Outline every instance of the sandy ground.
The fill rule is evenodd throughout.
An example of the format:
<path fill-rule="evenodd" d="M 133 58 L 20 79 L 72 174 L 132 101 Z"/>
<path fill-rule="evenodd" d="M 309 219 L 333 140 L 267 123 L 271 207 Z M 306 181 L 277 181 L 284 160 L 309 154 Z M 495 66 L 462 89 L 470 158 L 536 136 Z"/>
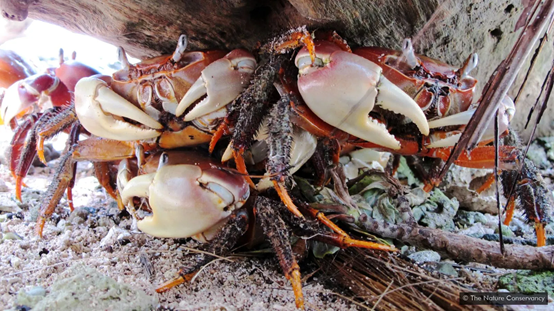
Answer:
<path fill-rule="evenodd" d="M 222 258 L 203 268 L 191 284 L 180 286 L 163 294 L 154 293 L 155 287 L 162 282 L 171 278 L 196 244 L 192 241 L 184 244 L 172 239 L 158 239 L 131 230 L 131 219 L 121 219 L 115 203 L 98 184 L 93 174 L 91 163 L 80 163 L 76 186 L 74 190 L 76 211 L 70 214 L 64 198 L 54 216 L 46 225 L 43 239 L 38 238 L 34 231 L 36 212 L 57 162 L 50 162 L 47 168 L 31 168 L 31 174 L 24 180 L 28 186 L 23 192 L 23 203 L 16 202 L 14 195 L 14 181 L 5 165 L 0 165 L 0 226 L 3 237 L 0 241 L 0 303 L 0 309 L 14 308 L 18 305 L 35 306 L 34 310 L 144 310 L 162 308 L 185 310 L 294 310 L 294 297 L 290 284 L 282 274 L 276 260 L 257 258 Z M 330 290 L 325 288 L 315 276 L 305 281 L 303 290 L 308 308 L 315 310 L 355 310 L 354 306 L 340 299 Z M 4 129 L 1 136 L 3 151 L 9 135 Z M 112 291 L 117 294 L 105 296 Z"/>

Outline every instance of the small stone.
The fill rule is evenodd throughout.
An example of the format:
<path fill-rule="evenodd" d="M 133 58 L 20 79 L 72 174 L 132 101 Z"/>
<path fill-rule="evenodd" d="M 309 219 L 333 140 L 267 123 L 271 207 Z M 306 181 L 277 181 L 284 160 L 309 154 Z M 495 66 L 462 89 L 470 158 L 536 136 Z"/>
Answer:
<path fill-rule="evenodd" d="M 80 208 L 76 208 L 70 215 L 68 218 L 68 222 L 73 224 L 75 225 L 83 223 L 88 217 L 90 213 L 89 209 L 81 207 Z"/>
<path fill-rule="evenodd" d="M 409 258 L 418 263 L 431 262 L 439 262 L 441 258 L 440 254 L 434 251 L 428 250 L 424 250 L 426 251 L 420 251 L 412 254 L 408 256 Z"/>
<path fill-rule="evenodd" d="M 31 248 L 31 244 L 27 241 L 21 241 L 19 244 L 20 248 L 26 250 Z"/>
<path fill-rule="evenodd" d="M 0 196 L 0 211 L 2 212 L 11 213 L 15 213 L 21 211 L 21 209 L 17 204 L 16 202 L 9 198 L 5 195 L 1 195 L 3 196 Z"/>
<path fill-rule="evenodd" d="M 458 273 L 454 268 L 452 264 L 448 262 L 439 262 L 437 266 L 437 271 L 443 274 L 448 275 L 455 277 L 458 277 Z"/>
<path fill-rule="evenodd" d="M 20 268 L 21 264 L 21 259 L 17 257 L 13 256 L 10 259 L 10 264 L 13 268 L 18 269 Z"/>
<path fill-rule="evenodd" d="M 515 235 L 509 227 L 503 224 L 501 226 L 502 233 L 504 237 L 515 237 Z M 499 234 L 498 229 L 499 228 L 496 228 L 495 231 L 495 233 Z"/>
<path fill-rule="evenodd" d="M 4 232 L 3 240 L 23 240 L 23 237 L 14 232 L 6 232 L 5 234 Z"/>
<path fill-rule="evenodd" d="M 476 223 L 487 224 L 487 219 L 482 213 L 478 212 L 459 210 L 456 216 L 457 216 L 457 221 L 460 225 L 464 226 L 468 226 L 472 225 Z"/>
<path fill-rule="evenodd" d="M 27 291 L 27 294 L 31 296 L 45 296 L 46 294 L 46 289 L 40 286 L 36 286 L 34 287 L 33 287 Z"/>
<path fill-rule="evenodd" d="M 119 282 L 107 276 L 92 268 L 80 265 L 76 265 L 66 270 L 61 277 L 50 286 L 47 294 L 33 305 L 33 310 L 86 310 L 90 309 L 99 310 L 150 310 L 155 309 L 158 304 L 158 300 L 156 296 L 150 296 L 144 291 Z M 23 302 L 18 298 L 18 303 Z"/>
<path fill-rule="evenodd" d="M 4 180 L 0 179 L 0 192 L 9 192 L 9 189 Z"/>
<path fill-rule="evenodd" d="M 56 227 L 63 230 L 66 226 L 67 222 L 65 219 L 61 219 L 56 225 Z"/>
<path fill-rule="evenodd" d="M 111 218 L 107 217 L 103 217 L 98 220 L 98 227 L 105 227 L 110 228 L 114 226 L 115 226 L 115 222 Z"/>
<path fill-rule="evenodd" d="M 39 286 L 34 286 L 34 287 L 23 289 L 19 291 L 17 298 L 17 302 L 19 305 L 23 305 L 28 306 L 32 308 L 41 300 L 46 296 L 46 291 L 43 287 Z"/>

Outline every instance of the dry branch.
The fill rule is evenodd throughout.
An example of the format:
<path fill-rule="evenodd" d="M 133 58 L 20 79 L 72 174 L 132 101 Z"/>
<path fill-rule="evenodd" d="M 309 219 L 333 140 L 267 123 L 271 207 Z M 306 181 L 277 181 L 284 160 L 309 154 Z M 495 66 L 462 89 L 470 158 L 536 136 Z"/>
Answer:
<path fill-rule="evenodd" d="M 447 232 L 437 229 L 402 224 L 396 225 L 380 221 L 367 218 L 359 220 L 359 225 L 369 232 L 387 238 L 396 239 L 409 244 L 416 246 L 434 250 L 455 260 L 465 262 L 477 262 L 501 268 L 512 269 L 527 269 L 531 270 L 548 269 L 554 269 L 554 246 L 538 247 L 518 245 L 505 245 L 505 251 L 504 255 L 501 253 L 499 243 L 479 239 L 459 234 Z"/>

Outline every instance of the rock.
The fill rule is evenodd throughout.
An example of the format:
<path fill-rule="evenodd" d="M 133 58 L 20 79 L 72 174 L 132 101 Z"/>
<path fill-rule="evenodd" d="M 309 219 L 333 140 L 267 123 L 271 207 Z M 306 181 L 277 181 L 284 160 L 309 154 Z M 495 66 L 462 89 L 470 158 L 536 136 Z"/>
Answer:
<path fill-rule="evenodd" d="M 2 239 L 5 240 L 23 240 L 23 237 L 22 237 L 18 234 L 14 232 L 5 232 Z"/>
<path fill-rule="evenodd" d="M 507 289 L 512 292 L 531 293 L 547 291 L 550 297 L 554 296 L 554 271 L 545 271 L 541 272 L 535 271 L 528 271 L 519 271 L 501 276 L 499 279 L 499 287 Z"/>
<path fill-rule="evenodd" d="M 547 156 L 546 150 L 541 146 L 539 144 L 536 140 L 530 146 L 529 150 L 527 154 L 527 158 L 531 160 L 538 168 L 544 169 L 550 167 L 550 163 Z"/>
<path fill-rule="evenodd" d="M 458 233 L 477 238 L 481 238 L 482 237 L 486 234 L 494 233 L 494 229 L 489 228 L 485 227 L 482 223 L 477 223 L 461 231 Z"/>
<path fill-rule="evenodd" d="M 538 138 L 537 140 L 544 148 L 546 152 L 547 157 L 550 161 L 554 161 L 554 137 L 541 137 L 543 138 Z"/>
<path fill-rule="evenodd" d="M 427 201 L 421 205 L 414 207 L 413 210 L 414 217 L 419 217 L 418 223 L 419 223 L 431 228 L 439 228 L 445 230 L 451 231 L 455 229 L 453 219 L 457 212 L 459 205 L 456 198 L 450 199 L 443 194 L 439 189 L 434 189 Z"/>
<path fill-rule="evenodd" d="M 420 251 L 412 254 L 408 256 L 409 258 L 418 263 L 431 262 L 439 262 L 441 258 L 440 254 L 434 251 L 428 250 L 424 250 L 426 251 Z"/>
<path fill-rule="evenodd" d="M 78 207 L 73 210 L 69 216 L 67 220 L 67 222 L 72 224 L 75 225 L 80 224 L 85 222 L 88 217 L 90 213 L 89 209 L 82 207 Z"/>
<path fill-rule="evenodd" d="M 476 212 L 467 211 L 459 210 L 456 216 L 456 219 L 459 224 L 463 226 L 468 226 L 472 225 L 476 223 L 487 224 L 487 219 L 482 213 Z"/>
<path fill-rule="evenodd" d="M 515 235 L 508 226 L 507 226 L 503 224 L 501 225 L 502 235 L 505 237 L 515 237 Z M 495 230 L 495 233 L 499 234 L 498 226 Z"/>
<path fill-rule="evenodd" d="M 38 295 L 32 296 L 27 290 L 26 294 L 18 295 L 17 303 L 31 307 L 33 311 L 46 310 L 90 310 L 92 305 L 94 310 L 151 310 L 156 308 L 158 301 L 156 297 L 147 295 L 144 291 L 116 281 L 111 278 L 101 274 L 96 270 L 92 268 L 80 265 L 75 265 L 68 270 L 49 288 L 47 294 L 40 296 L 42 292 L 39 288 L 34 292 Z M 29 299 L 29 297 L 38 297 L 39 299 Z"/>
<path fill-rule="evenodd" d="M 490 188 L 479 194 L 476 191 L 488 177 L 491 170 L 476 169 L 466 168 L 458 166 L 453 166 L 450 170 L 442 184 L 444 187 L 444 193 L 449 197 L 455 197 L 459 202 L 460 208 L 471 211 L 476 211 L 484 213 L 497 214 L 498 212 L 494 190 Z"/>
<path fill-rule="evenodd" d="M 39 286 L 35 286 L 33 287 L 29 287 L 22 289 L 18 292 L 17 299 L 18 305 L 32 306 L 36 305 L 46 294 L 46 290 L 43 287 Z"/>
<path fill-rule="evenodd" d="M 417 186 L 415 187 L 422 185 L 422 184 L 419 180 L 414 174 L 408 165 L 405 157 L 401 157 L 399 166 L 397 170 L 397 173 L 398 179 L 402 179 L 406 178 L 407 180 L 408 185 L 413 186 Z"/>
<path fill-rule="evenodd" d="M 11 199 L 5 194 L 0 194 L 0 212 L 11 213 L 22 211 L 22 210 L 18 205 L 16 202 Z"/>
<path fill-rule="evenodd" d="M 437 271 L 443 274 L 448 275 L 455 277 L 458 277 L 458 273 L 453 266 L 452 263 L 446 262 L 439 262 L 437 265 Z"/>
<path fill-rule="evenodd" d="M 0 179 L 0 192 L 8 192 L 9 190 L 9 189 L 4 180 L 2 179 Z"/>

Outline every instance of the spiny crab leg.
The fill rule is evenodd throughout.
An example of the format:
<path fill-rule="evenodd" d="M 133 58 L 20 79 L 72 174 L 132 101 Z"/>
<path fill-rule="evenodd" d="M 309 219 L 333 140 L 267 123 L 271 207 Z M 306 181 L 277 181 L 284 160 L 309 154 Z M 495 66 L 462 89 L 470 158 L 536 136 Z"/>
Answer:
<path fill-rule="evenodd" d="M 429 127 L 432 129 L 442 127 L 460 125 L 466 125 L 474 114 L 475 109 L 470 110 L 431 121 L 429 121 Z M 510 122 L 515 114 L 515 105 L 510 97 L 505 96 L 499 108 L 500 119 L 498 132 L 501 133 L 507 130 Z M 442 138 L 432 138 L 432 143 L 427 146 L 429 148 L 450 147 L 457 143 L 462 132 L 457 132 Z M 490 122 L 481 139 L 483 141 L 494 139 L 494 123 Z"/>
<path fill-rule="evenodd" d="M 370 61 L 354 54 L 343 51 L 333 43 L 321 41 L 315 45 L 316 60 L 312 66 L 308 50 L 304 47 L 296 57 L 296 64 L 299 69 L 298 87 L 301 94 L 308 107 L 320 118 L 327 123 L 361 139 L 395 150 L 400 149 L 400 144 L 387 130 L 384 125 L 371 118 L 369 114 L 376 105 L 407 117 L 415 124 L 423 135 L 429 135 L 429 128 L 425 115 L 419 106 L 412 98 L 383 76 L 381 67 Z"/>
<path fill-rule="evenodd" d="M 232 51 L 222 58 L 212 63 L 203 70 L 201 75 L 191 87 L 182 99 L 177 107 L 175 114 L 178 116 L 182 115 L 186 109 L 203 96 L 207 94 L 207 96 L 185 115 L 184 121 L 191 121 L 202 116 L 215 111 L 223 107 L 234 100 L 242 91 L 248 85 L 250 78 L 256 67 L 256 61 L 250 53 L 244 50 L 238 49 Z"/>
<path fill-rule="evenodd" d="M 127 206 L 132 202 L 133 197 L 139 197 L 148 198 L 152 212 L 152 216 L 147 216 L 137 222 L 138 228 L 145 233 L 158 237 L 182 238 L 189 237 L 199 234 L 209 229 L 230 215 L 232 211 L 242 206 L 249 196 L 249 188 L 245 180 L 241 177 L 216 168 L 202 170 L 199 166 L 186 164 L 168 165 L 168 156 L 164 153 L 160 158 L 160 162 L 157 172 L 138 176 L 127 182 L 121 192 L 122 203 Z M 176 187 L 181 191 L 175 192 Z"/>
<path fill-rule="evenodd" d="M 75 87 L 75 109 L 78 117 L 82 125 L 91 133 L 97 136 L 110 139 L 123 140 L 138 140 L 154 138 L 161 134 L 162 125 L 143 111 L 110 89 L 107 83 L 103 80 L 96 77 L 88 77 L 80 80 Z M 123 120 L 122 117 L 133 120 L 145 126 L 146 128 L 131 124 Z"/>

